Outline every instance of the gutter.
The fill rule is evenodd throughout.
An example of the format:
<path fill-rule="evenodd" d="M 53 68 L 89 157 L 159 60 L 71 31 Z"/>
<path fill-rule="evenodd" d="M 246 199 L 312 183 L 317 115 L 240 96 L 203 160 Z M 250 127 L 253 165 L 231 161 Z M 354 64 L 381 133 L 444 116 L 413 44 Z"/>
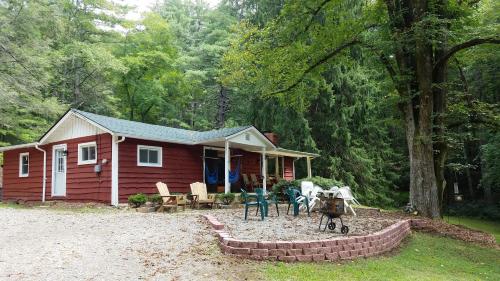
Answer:
<path fill-rule="evenodd" d="M 46 150 L 40 148 L 38 143 L 36 143 L 35 146 L 35 148 L 43 153 L 43 172 L 42 191 L 42 203 L 45 203 L 46 191 L 46 171 L 47 161 Z"/>

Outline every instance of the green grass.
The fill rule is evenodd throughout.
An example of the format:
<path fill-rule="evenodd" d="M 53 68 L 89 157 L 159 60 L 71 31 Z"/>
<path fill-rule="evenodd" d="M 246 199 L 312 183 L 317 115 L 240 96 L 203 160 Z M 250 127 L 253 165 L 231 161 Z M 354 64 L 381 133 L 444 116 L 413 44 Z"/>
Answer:
<path fill-rule="evenodd" d="M 325 262 L 317 264 L 311 263 L 283 264 L 285 263 L 268 264 L 263 268 L 264 280 L 306 280 L 310 281 L 317 280 L 500 280 L 500 251 L 492 248 L 485 248 L 453 239 L 433 236 L 428 234 L 414 233 L 394 256 L 364 259 L 338 264 Z"/>
<path fill-rule="evenodd" d="M 27 208 L 24 205 L 12 203 L 0 202 L 0 208 L 14 208 L 18 209 Z"/>
<path fill-rule="evenodd" d="M 66 206 L 42 206 L 44 205 L 27 206 L 22 204 L 18 204 L 5 202 L 0 202 L 0 208 L 26 209 L 42 209 L 59 212 L 63 212 L 86 213 L 100 213 L 111 212 L 115 210 L 108 208 L 99 208 L 91 206 L 87 206 L 73 207 L 70 208 Z"/>
<path fill-rule="evenodd" d="M 444 221 L 454 224 L 459 224 L 467 227 L 473 229 L 481 230 L 492 234 L 495 236 L 497 243 L 500 243 L 500 222 L 482 220 L 473 218 L 459 217 L 451 217 L 445 216 Z"/>

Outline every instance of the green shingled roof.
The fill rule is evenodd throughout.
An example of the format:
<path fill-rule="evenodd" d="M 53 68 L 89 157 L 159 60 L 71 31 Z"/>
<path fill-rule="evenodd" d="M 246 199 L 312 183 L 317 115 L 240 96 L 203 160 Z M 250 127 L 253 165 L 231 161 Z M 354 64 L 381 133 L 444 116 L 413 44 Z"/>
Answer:
<path fill-rule="evenodd" d="M 227 137 L 242 131 L 251 127 L 252 126 L 245 126 L 206 131 L 202 132 L 175 128 L 132 121 L 109 117 L 86 112 L 80 110 L 72 109 L 72 111 L 84 117 L 117 134 L 129 136 L 135 138 L 171 142 L 193 144 Z"/>

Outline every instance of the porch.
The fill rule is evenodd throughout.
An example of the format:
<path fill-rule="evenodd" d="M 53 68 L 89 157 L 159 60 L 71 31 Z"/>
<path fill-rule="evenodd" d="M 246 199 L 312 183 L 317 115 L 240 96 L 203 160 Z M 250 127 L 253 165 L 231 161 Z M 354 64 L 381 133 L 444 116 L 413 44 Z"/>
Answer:
<path fill-rule="evenodd" d="M 257 181 L 259 186 L 266 190 L 272 187 L 272 185 L 282 179 L 289 180 L 295 179 L 295 165 L 296 161 L 301 160 L 306 162 L 307 172 L 307 177 L 312 177 L 311 160 L 320 155 L 317 154 L 284 149 L 277 146 L 277 138 L 267 134 L 263 134 L 251 126 L 249 129 L 216 141 L 208 143 L 204 143 L 203 152 L 203 178 L 208 187 L 209 192 L 240 192 L 240 188 L 244 187 L 248 188 L 247 180 L 252 182 Z"/>

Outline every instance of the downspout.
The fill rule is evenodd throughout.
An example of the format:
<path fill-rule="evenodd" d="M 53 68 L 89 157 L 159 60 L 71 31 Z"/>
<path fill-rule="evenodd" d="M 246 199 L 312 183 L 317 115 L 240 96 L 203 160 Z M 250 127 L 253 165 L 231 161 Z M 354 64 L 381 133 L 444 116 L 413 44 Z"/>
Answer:
<path fill-rule="evenodd" d="M 46 150 L 41 149 L 39 146 L 39 144 L 36 144 L 34 148 L 42 152 L 43 152 L 43 170 L 42 189 L 42 203 L 46 202 L 45 201 L 46 193 L 46 164 L 47 160 L 46 155 Z"/>

